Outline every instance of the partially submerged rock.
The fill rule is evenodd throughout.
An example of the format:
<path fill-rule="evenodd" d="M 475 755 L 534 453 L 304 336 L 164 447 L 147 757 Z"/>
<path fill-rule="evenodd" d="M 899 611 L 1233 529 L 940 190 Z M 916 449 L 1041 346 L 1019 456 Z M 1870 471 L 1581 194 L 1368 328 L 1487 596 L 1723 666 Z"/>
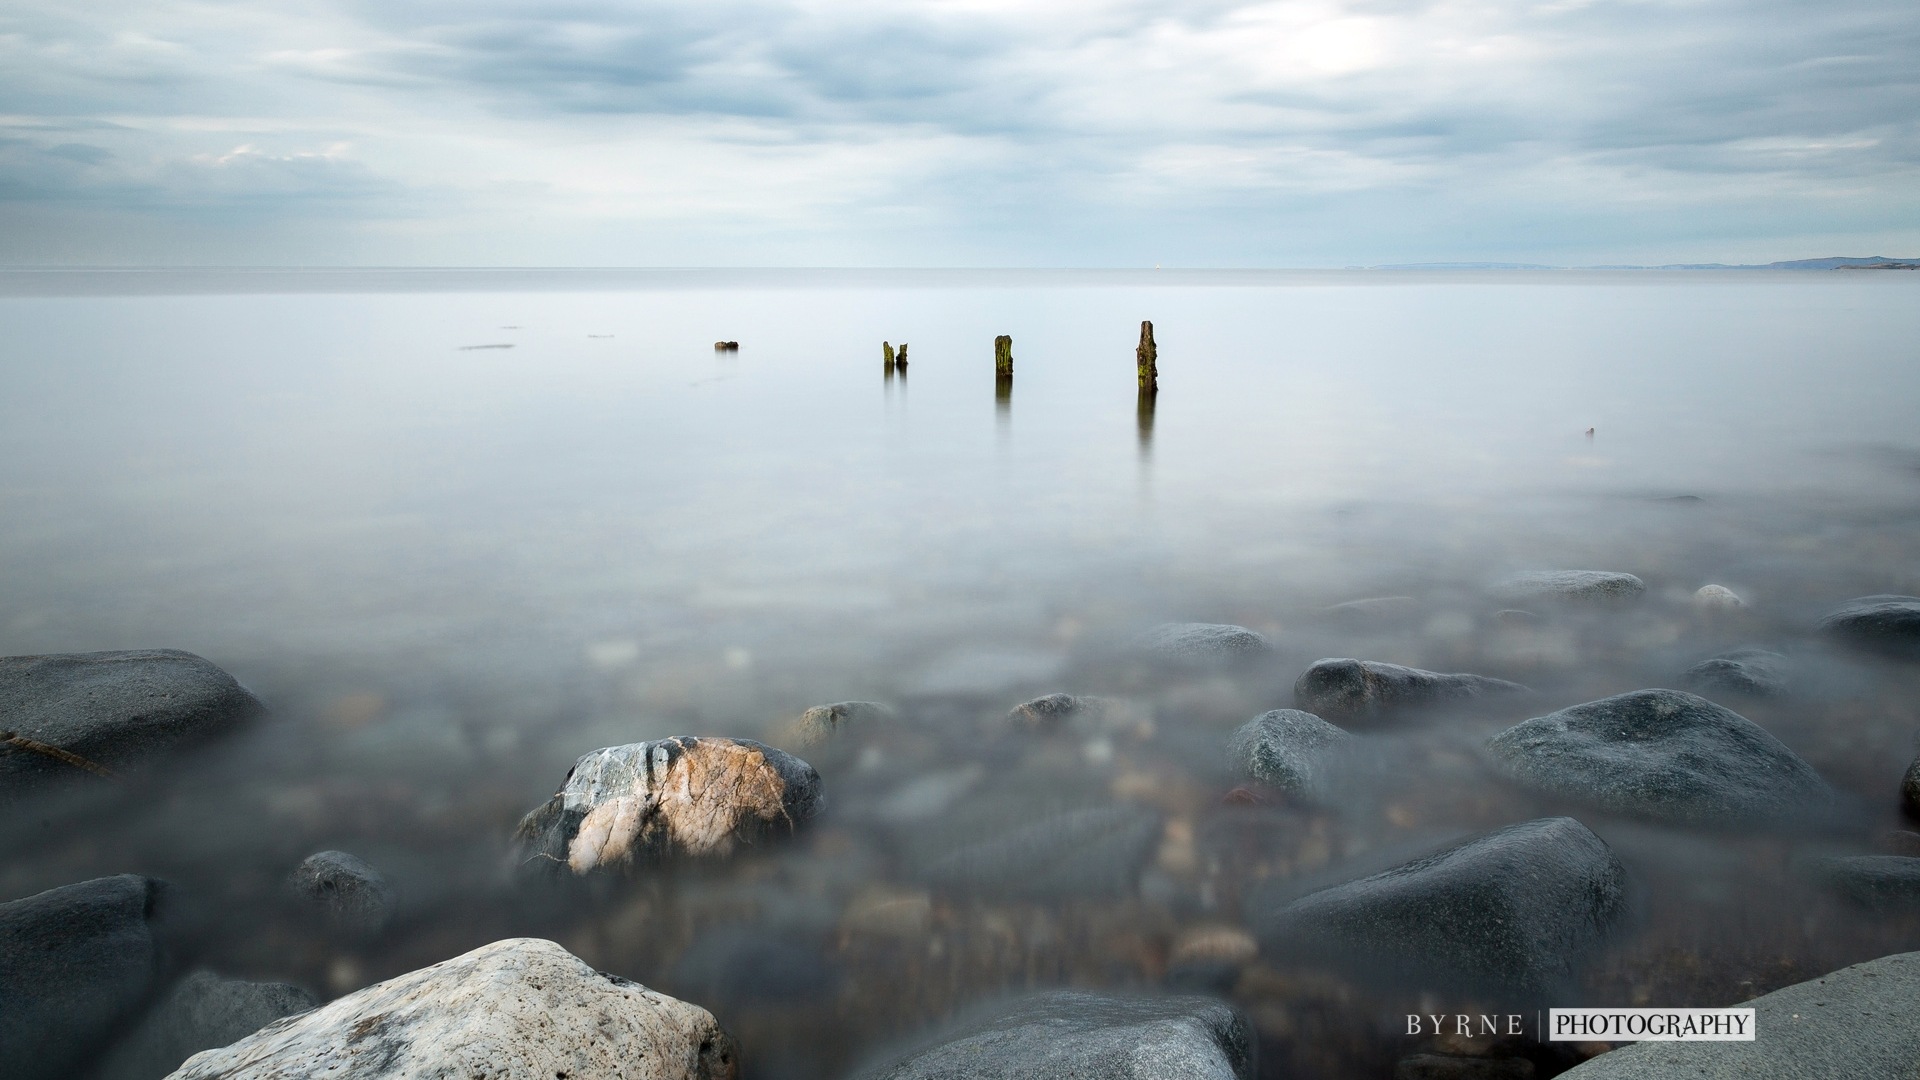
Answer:
<path fill-rule="evenodd" d="M 937 1040 L 858 1074 L 861 1080 L 1253 1080 L 1255 1035 L 1249 1022 L 1228 1004 L 1209 997 L 1128 998 L 1071 991 L 1053 991 L 982 1009 L 941 1033 Z"/>
<path fill-rule="evenodd" d="M 896 714 L 892 707 L 878 702 L 860 701 L 848 701 L 808 708 L 802 715 L 797 726 L 798 737 L 803 745 L 813 746 L 821 744 L 850 729 L 893 720 Z"/>
<path fill-rule="evenodd" d="M 1909 766 L 1902 778 L 1900 789 L 1903 807 L 1909 817 L 1920 818 L 1920 758 L 1916 758 Z"/>
<path fill-rule="evenodd" d="M 1505 579 L 1496 590 L 1500 596 L 1513 601 L 1540 600 L 1597 601 L 1622 600 L 1636 598 L 1645 592 L 1645 583 L 1638 577 L 1628 573 L 1590 570 L 1526 571 Z"/>
<path fill-rule="evenodd" d="M 1832 638 L 1855 647 L 1901 657 L 1920 657 L 1920 598 L 1898 595 L 1875 595 L 1852 600 L 1821 619 L 1817 628 Z"/>
<path fill-rule="evenodd" d="M 798 758 L 754 741 L 728 738 L 682 736 L 601 749 L 580 757 L 557 795 L 522 820 L 516 834 L 532 859 L 549 860 L 582 875 L 596 868 L 628 866 L 661 855 L 727 855 L 738 845 L 773 835 L 789 834 L 817 811 L 823 802 L 818 771 Z"/>
<path fill-rule="evenodd" d="M 225 978 L 208 971 L 197 971 L 180 980 L 127 1037 L 118 1043 L 92 1080 L 150 1080 L 170 1074 L 196 1052 L 228 1045 L 250 1035 L 276 1020 L 313 1009 L 320 1003 L 306 991 L 288 984 L 251 982 Z"/>
<path fill-rule="evenodd" d="M 1274 910 L 1263 910 L 1257 898 L 1251 915 L 1264 949 L 1270 954 L 1334 963 L 1374 978 L 1434 982 L 1500 994 L 1535 995 L 1565 986 L 1583 955 L 1599 945 L 1624 914 L 1624 869 L 1607 845 L 1577 820 L 1559 816 L 1515 825 L 1389 870 L 1309 894 Z"/>
<path fill-rule="evenodd" d="M 595 970 L 551 941 L 511 938 L 361 990 L 312 1011 L 273 1024 L 229 1046 L 194 1055 L 172 1080 L 381 1080 L 404 1077 L 620 1077 L 629 1080 L 730 1080 L 737 1071 L 733 1042 L 707 1010 Z"/>
<path fill-rule="evenodd" d="M 1700 661 L 1681 674 L 1681 684 L 1704 695 L 1721 694 L 1755 697 L 1775 697 L 1786 693 L 1789 659 L 1780 653 L 1758 648 L 1742 648 Z"/>
<path fill-rule="evenodd" d="M 288 885 L 298 897 L 321 910 L 331 928 L 356 937 L 377 935 L 392 918 L 396 905 L 394 890 L 377 869 L 349 853 L 329 850 L 310 855 L 290 874 Z"/>
<path fill-rule="evenodd" d="M 1148 737 L 1154 733 L 1153 719 L 1146 710 L 1131 703 L 1103 697 L 1054 693 L 1030 700 L 1014 707 L 1007 715 L 1008 726 L 1014 729 L 1039 734 L 1070 732 L 1087 735 L 1120 734 Z"/>
<path fill-rule="evenodd" d="M 1263 783 L 1297 794 L 1312 794 L 1321 788 L 1329 758 L 1351 744 L 1351 734 L 1311 713 L 1293 709 L 1272 710 L 1247 722 L 1231 736 L 1228 753 L 1234 765 L 1248 776 Z"/>
<path fill-rule="evenodd" d="M 1442 674 L 1394 664 L 1345 658 L 1327 658 L 1314 662 L 1294 683 L 1295 704 L 1303 710 L 1335 717 L 1374 718 L 1399 710 L 1451 704 L 1492 696 L 1527 692 L 1527 687 L 1505 680 L 1472 674 Z"/>
<path fill-rule="evenodd" d="M 1883 910 L 1920 908 L 1920 858 L 1894 855 L 1861 855 L 1822 858 L 1813 864 L 1814 873 L 1828 886 L 1862 907 Z"/>
<path fill-rule="evenodd" d="M 1388 624 L 1410 618 L 1420 610 L 1420 604 L 1416 598 L 1408 596 L 1388 596 L 1357 599 L 1331 605 L 1321 613 L 1333 622 L 1352 627 L 1362 627 Z"/>
<path fill-rule="evenodd" d="M 1522 722 L 1494 737 L 1487 745 L 1496 762 L 1516 781 L 1536 789 L 1573 798 L 1613 811 L 1673 823 L 1722 826 L 1750 822 L 1784 822 L 1818 816 L 1830 807 L 1834 794 L 1806 762 L 1754 722 L 1697 695 L 1668 689 L 1646 689 L 1577 705 Z"/>
<path fill-rule="evenodd" d="M 1698 610 L 1710 613 L 1722 613 L 1742 610 L 1747 606 L 1744 600 L 1731 590 L 1718 584 L 1709 584 L 1701 587 L 1692 595 L 1692 602 Z"/>
<path fill-rule="evenodd" d="M 1561 1075 L 1564 1080 L 1799 1080 L 1910 1076 L 1920 1056 L 1920 952 L 1908 952 L 1865 962 L 1740 1003 L 1755 1010 L 1753 1041 L 1642 1041 L 1604 1053 Z"/>
<path fill-rule="evenodd" d="M 167 883 L 133 875 L 121 875 L 65 886 L 0 905 L 0 1072 L 9 1080 L 63 1080 L 78 1075 L 107 1040 L 144 1010 L 175 973 L 171 926 L 176 902 Z"/>
<path fill-rule="evenodd" d="M 1214 662 L 1233 661 L 1264 655 L 1272 651 L 1272 645 L 1265 636 L 1241 626 L 1229 624 L 1185 623 L 1167 623 L 1155 628 L 1140 639 L 1140 644 L 1146 651 L 1168 659 L 1190 662 Z"/>
<path fill-rule="evenodd" d="M 265 711 L 263 705 L 230 675 L 194 653 L 162 649 L 0 658 L 0 730 L 13 738 L 0 736 L 0 784 L 18 778 L 44 778 L 120 769 L 220 734 Z"/>

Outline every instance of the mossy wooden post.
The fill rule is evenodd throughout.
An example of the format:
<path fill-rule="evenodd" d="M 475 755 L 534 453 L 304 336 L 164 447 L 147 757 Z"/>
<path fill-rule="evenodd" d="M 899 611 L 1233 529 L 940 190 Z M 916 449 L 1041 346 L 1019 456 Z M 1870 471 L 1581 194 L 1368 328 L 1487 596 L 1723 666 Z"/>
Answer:
<path fill-rule="evenodd" d="M 1142 394 L 1157 394 L 1157 347 L 1154 339 L 1152 322 L 1142 321 L 1139 344 L 1136 351 L 1138 387 Z"/>
<path fill-rule="evenodd" d="M 896 362 L 896 355 L 894 347 L 889 342 L 883 341 L 883 365 L 885 373 L 890 374 L 894 373 Z"/>
<path fill-rule="evenodd" d="M 908 344 L 904 342 L 897 349 L 895 355 L 895 364 L 900 373 L 904 376 L 908 363 L 907 353 L 908 351 Z"/>
<path fill-rule="evenodd" d="M 1010 379 L 1013 374 L 1013 360 L 1011 348 L 1011 337 L 1007 335 L 1000 335 L 995 338 L 995 352 L 996 374 L 997 378 Z"/>

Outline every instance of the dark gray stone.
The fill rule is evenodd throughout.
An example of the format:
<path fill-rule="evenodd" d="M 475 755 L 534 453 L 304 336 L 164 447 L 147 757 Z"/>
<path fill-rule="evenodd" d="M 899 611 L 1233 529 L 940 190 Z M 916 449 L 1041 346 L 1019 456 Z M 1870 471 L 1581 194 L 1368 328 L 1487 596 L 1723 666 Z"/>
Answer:
<path fill-rule="evenodd" d="M 1586 703 L 1522 722 L 1494 737 L 1487 746 L 1495 761 L 1516 781 L 1536 789 L 1573 798 L 1613 811 L 1673 823 L 1720 826 L 1751 822 L 1810 823 L 1833 806 L 1833 792 L 1806 762 L 1754 722 L 1697 695 L 1666 689 L 1647 689 Z"/>
<path fill-rule="evenodd" d="M 1680 678 L 1683 685 L 1704 695 L 1720 694 L 1756 697 L 1776 697 L 1786 693 L 1789 660 L 1783 654 L 1759 648 L 1740 648 L 1702 661 L 1687 669 Z"/>
<path fill-rule="evenodd" d="M 1858 1080 L 1912 1076 L 1920 1054 L 1920 951 L 1881 957 L 1741 1003 L 1755 1009 L 1754 1042 L 1639 1042 L 1604 1053 L 1561 1075 L 1564 1080 Z"/>
<path fill-rule="evenodd" d="M 1228 1004 L 1208 997 L 1121 998 L 1073 991 L 1054 991 L 983 1009 L 941 1033 L 935 1041 L 858 1074 L 862 1080 L 1253 1080 L 1255 1036 L 1247 1020 Z"/>
<path fill-rule="evenodd" d="M 108 769 L 122 768 L 218 735 L 265 711 L 260 702 L 225 672 L 198 656 L 173 649 L 0 657 L 0 728 L 30 742 L 56 748 Z M 0 783 L 17 778 L 81 775 L 81 767 L 15 742 L 0 742 Z"/>
<path fill-rule="evenodd" d="M 1634 574 L 1589 570 L 1562 570 L 1558 571 L 1535 571 L 1516 574 L 1502 581 L 1496 591 L 1502 597 L 1512 601 L 1542 600 L 1605 601 L 1634 599 L 1645 593 L 1645 583 Z"/>
<path fill-rule="evenodd" d="M 1823 618 L 1818 625 L 1821 631 L 1834 639 L 1855 647 L 1905 658 L 1920 657 L 1920 598 L 1897 595 L 1877 595 L 1851 600 Z"/>
<path fill-rule="evenodd" d="M 1146 862 L 1157 846 L 1163 822 L 1159 811 L 1138 804 L 1120 803 L 1053 813 L 983 837 L 969 838 L 957 845 L 935 850 L 922 858 L 919 877 L 937 888 L 954 893 L 1016 899 L 1052 899 L 1074 896 L 1113 896 L 1132 892 Z"/>
<path fill-rule="evenodd" d="M 351 936 L 371 937 L 383 930 L 394 914 L 397 902 L 393 889 L 377 869 L 349 853 L 329 850 L 310 855 L 289 876 L 289 887 L 302 899 L 320 909 L 332 929 Z"/>
<path fill-rule="evenodd" d="M 1094 696 L 1054 693 L 1027 701 L 1009 711 L 1007 719 L 1010 729 L 1038 734 L 1069 732 L 1079 735 L 1130 735 L 1144 738 L 1153 734 L 1154 726 L 1151 711 L 1133 702 Z"/>
<path fill-rule="evenodd" d="M 1298 677 L 1294 685 L 1295 705 L 1301 709 L 1335 718 L 1378 718 L 1397 711 L 1459 703 L 1493 696 L 1528 692 L 1521 684 L 1473 674 L 1443 674 L 1387 663 L 1346 658 L 1319 659 Z"/>
<path fill-rule="evenodd" d="M 1140 639 L 1141 648 L 1166 659 L 1187 662 L 1232 662 L 1268 655 L 1273 647 L 1266 637 L 1244 627 L 1228 624 L 1182 623 L 1168 623 L 1155 628 Z"/>
<path fill-rule="evenodd" d="M 1813 864 L 1815 873 L 1830 887 L 1860 906 L 1879 910 L 1920 909 L 1920 858 L 1892 855 L 1864 855 L 1823 858 Z"/>
<path fill-rule="evenodd" d="M 303 989 L 287 984 L 249 982 L 224 978 L 210 972 L 197 971 L 180 980 L 129 1036 L 120 1042 L 90 1080 L 161 1080 L 197 1052 L 228 1045 L 255 1033 L 276 1020 L 312 1009 L 320 1003 Z"/>
<path fill-rule="evenodd" d="M 1536 1073 L 1532 1062 L 1524 1058 L 1447 1055 L 1423 1053 L 1410 1055 L 1396 1063 L 1392 1080 L 1530 1080 Z"/>
<path fill-rule="evenodd" d="M 7 1080 L 70 1080 L 149 1005 L 174 974 L 173 897 L 166 883 L 130 874 L 73 884 L 0 905 L 0 1076 Z"/>
<path fill-rule="evenodd" d="M 1908 816 L 1920 818 L 1920 757 L 1909 765 L 1902 779 L 1900 789 L 1904 809 Z"/>
<path fill-rule="evenodd" d="M 1322 789 L 1329 758 L 1351 744 L 1351 734 L 1313 714 L 1293 709 L 1272 710 L 1249 721 L 1235 732 L 1229 741 L 1229 754 L 1234 765 L 1255 780 L 1296 794 L 1309 795 Z"/>
<path fill-rule="evenodd" d="M 1257 893 L 1249 911 L 1266 955 L 1332 963 L 1407 990 L 1407 982 L 1425 982 L 1506 997 L 1537 998 L 1568 985 L 1579 960 L 1602 941 L 1623 915 L 1625 871 L 1608 846 L 1580 822 L 1563 816 L 1515 825 L 1378 874 L 1314 892 L 1277 908 Z"/>

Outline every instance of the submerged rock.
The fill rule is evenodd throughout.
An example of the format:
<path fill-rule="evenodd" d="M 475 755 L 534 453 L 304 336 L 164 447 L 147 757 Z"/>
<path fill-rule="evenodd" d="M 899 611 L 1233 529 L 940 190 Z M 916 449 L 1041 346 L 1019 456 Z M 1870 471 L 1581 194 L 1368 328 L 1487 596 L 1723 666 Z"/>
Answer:
<path fill-rule="evenodd" d="M 1696 663 L 1680 675 L 1682 684 L 1703 694 L 1727 694 L 1757 697 L 1775 697 L 1786 693 L 1788 658 L 1780 653 L 1758 648 L 1741 648 Z"/>
<path fill-rule="evenodd" d="M 1754 1009 L 1755 1041 L 1642 1041 L 1604 1053 L 1561 1075 L 1564 1080 L 1797 1080 L 1910 1076 L 1920 1055 L 1920 951 L 1874 959 L 1740 1003 Z"/>
<path fill-rule="evenodd" d="M 563 865 L 575 874 L 639 863 L 648 857 L 666 855 L 727 855 L 739 844 L 793 831 L 823 805 L 819 774 L 811 765 L 782 751 L 749 740 L 684 736 L 601 749 L 585 755 L 576 763 L 559 793 L 523 819 L 516 834 L 530 858 Z"/>
<path fill-rule="evenodd" d="M 1645 583 L 1634 574 L 1589 570 L 1566 570 L 1562 571 L 1536 571 L 1517 574 L 1505 579 L 1497 589 L 1498 594 L 1510 600 L 1549 600 L 1554 599 L 1584 601 L 1622 600 L 1638 597 L 1646 591 Z"/>
<path fill-rule="evenodd" d="M 1864 855 L 1823 858 L 1813 864 L 1814 873 L 1827 885 L 1862 907 L 1881 910 L 1920 908 L 1920 858 L 1892 855 Z"/>
<path fill-rule="evenodd" d="M 1697 695 L 1668 689 L 1646 689 L 1590 702 L 1522 722 L 1494 737 L 1487 745 L 1498 765 L 1523 785 L 1585 801 L 1611 811 L 1682 824 L 1721 825 L 1761 821 L 1784 821 L 1818 815 L 1830 805 L 1834 795 L 1810 765 L 1754 722 Z"/>
<path fill-rule="evenodd" d="M 1748 605 L 1731 590 L 1717 584 L 1709 584 L 1701 587 L 1692 594 L 1692 602 L 1696 608 L 1706 612 L 1725 612 L 1742 610 Z"/>
<path fill-rule="evenodd" d="M 1624 868 L 1605 843 L 1577 820 L 1561 816 L 1515 825 L 1386 871 L 1309 894 L 1271 911 L 1257 897 L 1250 916 L 1266 952 L 1350 966 L 1374 978 L 1434 980 L 1494 993 L 1540 994 L 1564 986 L 1581 958 L 1600 943 L 1624 913 Z"/>
<path fill-rule="evenodd" d="M 1852 600 L 1821 619 L 1817 627 L 1830 637 L 1855 647 L 1902 657 L 1920 656 L 1920 598 L 1896 595 L 1877 595 Z"/>
<path fill-rule="evenodd" d="M 393 889 L 377 869 L 351 854 L 329 850 L 310 855 L 289 875 L 289 886 L 299 897 L 322 910 L 330 926 L 338 931 L 357 936 L 377 935 L 392 918 L 396 905 Z"/>
<path fill-rule="evenodd" d="M 1209 997 L 1125 998 L 1070 991 L 1053 991 L 980 1010 L 940 1034 L 934 1042 L 858 1074 L 860 1080 L 1251 1080 L 1254 1075 L 1254 1034 L 1248 1021 L 1228 1004 Z"/>
<path fill-rule="evenodd" d="M 969 895 L 1021 899 L 1052 899 L 1071 896 L 1114 896 L 1131 892 L 1160 838 L 1163 816 L 1156 810 L 1130 802 L 1053 813 L 983 837 L 969 837 L 921 857 L 920 876 L 937 889 Z"/>
<path fill-rule="evenodd" d="M 1920 758 L 1916 758 L 1909 766 L 1902 778 L 1900 788 L 1903 807 L 1909 817 L 1920 818 Z"/>
<path fill-rule="evenodd" d="M 312 1009 L 320 1003 L 299 987 L 277 983 L 257 983 L 225 978 L 208 971 L 196 971 L 178 982 L 132 1033 L 115 1046 L 106 1063 L 93 1075 L 92 1080 L 153 1080 L 170 1074 L 192 1055 L 206 1049 L 224 1047 L 250 1035 L 276 1020 Z"/>
<path fill-rule="evenodd" d="M 90 765 L 109 770 L 129 766 L 217 735 L 265 711 L 264 706 L 233 677 L 199 656 L 174 649 L 0 657 L 0 730 L 15 737 L 0 740 L 0 783 L 16 777 L 78 775 Z"/>
<path fill-rule="evenodd" d="M 176 902 L 167 883 L 133 875 L 122 875 L 61 887 L 0 905 L 0 1071 L 9 1080 L 63 1080 L 78 1075 L 109 1038 L 140 1013 L 174 974 L 171 923 Z"/>
<path fill-rule="evenodd" d="M 1297 794 L 1312 794 L 1321 787 L 1328 759 L 1353 742 L 1351 734 L 1313 714 L 1294 709 L 1271 710 L 1253 719 L 1235 731 L 1229 742 L 1229 754 L 1233 763 L 1248 776 L 1263 783 Z"/>
<path fill-rule="evenodd" d="M 1016 706 L 1007 714 L 1008 727 L 1037 734 L 1048 734 L 1069 731 L 1081 734 L 1126 734 L 1144 738 L 1153 735 L 1154 723 L 1146 710 L 1132 703 L 1101 697 L 1056 693 L 1042 696 Z"/>
<path fill-rule="evenodd" d="M 595 970 L 552 941 L 512 938 L 363 989 L 312 1011 L 273 1024 L 229 1046 L 194 1055 L 172 1080 L 302 1080 L 323 1075 L 333 1080 L 371 1080 L 404 1077 L 621 1077 L 630 1080 L 721 1080 L 735 1076 L 736 1058 L 732 1041 L 707 1010 Z"/>
<path fill-rule="evenodd" d="M 1410 618 L 1419 611 L 1420 603 L 1416 598 L 1408 596 L 1388 596 L 1358 599 L 1335 604 L 1323 609 L 1322 614 L 1332 622 L 1351 627 L 1362 627 L 1384 625 Z"/>
<path fill-rule="evenodd" d="M 892 707 L 881 703 L 864 701 L 850 701 L 808 708 L 802 715 L 798 724 L 798 738 L 803 745 L 816 746 L 849 730 L 849 726 L 861 727 L 894 719 L 896 715 Z"/>
<path fill-rule="evenodd" d="M 1303 710 L 1335 717 L 1375 718 L 1397 710 L 1449 704 L 1497 695 L 1529 692 L 1527 686 L 1475 674 L 1442 674 L 1388 663 L 1341 658 L 1319 659 L 1298 677 L 1294 685 L 1295 704 Z"/>
<path fill-rule="evenodd" d="M 1271 653 L 1272 645 L 1266 637 L 1247 628 L 1232 624 L 1168 623 L 1155 628 L 1140 639 L 1140 646 L 1148 652 L 1168 659 L 1190 662 L 1223 662 L 1241 660 Z"/>

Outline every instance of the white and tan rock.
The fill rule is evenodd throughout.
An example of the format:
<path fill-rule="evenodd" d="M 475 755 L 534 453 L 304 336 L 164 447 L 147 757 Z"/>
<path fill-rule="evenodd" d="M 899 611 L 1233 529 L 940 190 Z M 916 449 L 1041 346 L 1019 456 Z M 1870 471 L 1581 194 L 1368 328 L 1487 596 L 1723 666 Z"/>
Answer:
<path fill-rule="evenodd" d="M 227 1047 L 198 1053 L 172 1074 L 170 1080 L 301 1080 L 322 1075 L 334 1080 L 379 1080 L 421 1077 L 567 1078 L 581 1080 L 729 1080 L 737 1074 L 735 1044 L 707 1010 L 596 970 L 551 941 L 529 938 L 501 940 L 450 960 L 379 983 L 314 1010 L 281 1020 Z"/>
<path fill-rule="evenodd" d="M 638 864 L 662 855 L 725 856 L 740 845 L 791 832 L 822 806 L 819 772 L 801 759 L 754 741 L 715 737 L 682 736 L 601 749 L 579 758 L 557 795 L 522 819 L 516 833 L 529 864 L 563 865 L 575 874 Z"/>
<path fill-rule="evenodd" d="M 1744 600 L 1730 589 L 1717 584 L 1706 584 L 1692 594 L 1692 602 L 1697 609 L 1706 612 L 1729 612 L 1742 610 L 1747 606 Z"/>
<path fill-rule="evenodd" d="M 847 701 L 826 705 L 816 706 L 806 709 L 794 726 L 794 737 L 804 746 L 817 746 L 849 731 L 892 721 L 898 716 L 892 707 L 882 703 L 867 701 Z"/>

